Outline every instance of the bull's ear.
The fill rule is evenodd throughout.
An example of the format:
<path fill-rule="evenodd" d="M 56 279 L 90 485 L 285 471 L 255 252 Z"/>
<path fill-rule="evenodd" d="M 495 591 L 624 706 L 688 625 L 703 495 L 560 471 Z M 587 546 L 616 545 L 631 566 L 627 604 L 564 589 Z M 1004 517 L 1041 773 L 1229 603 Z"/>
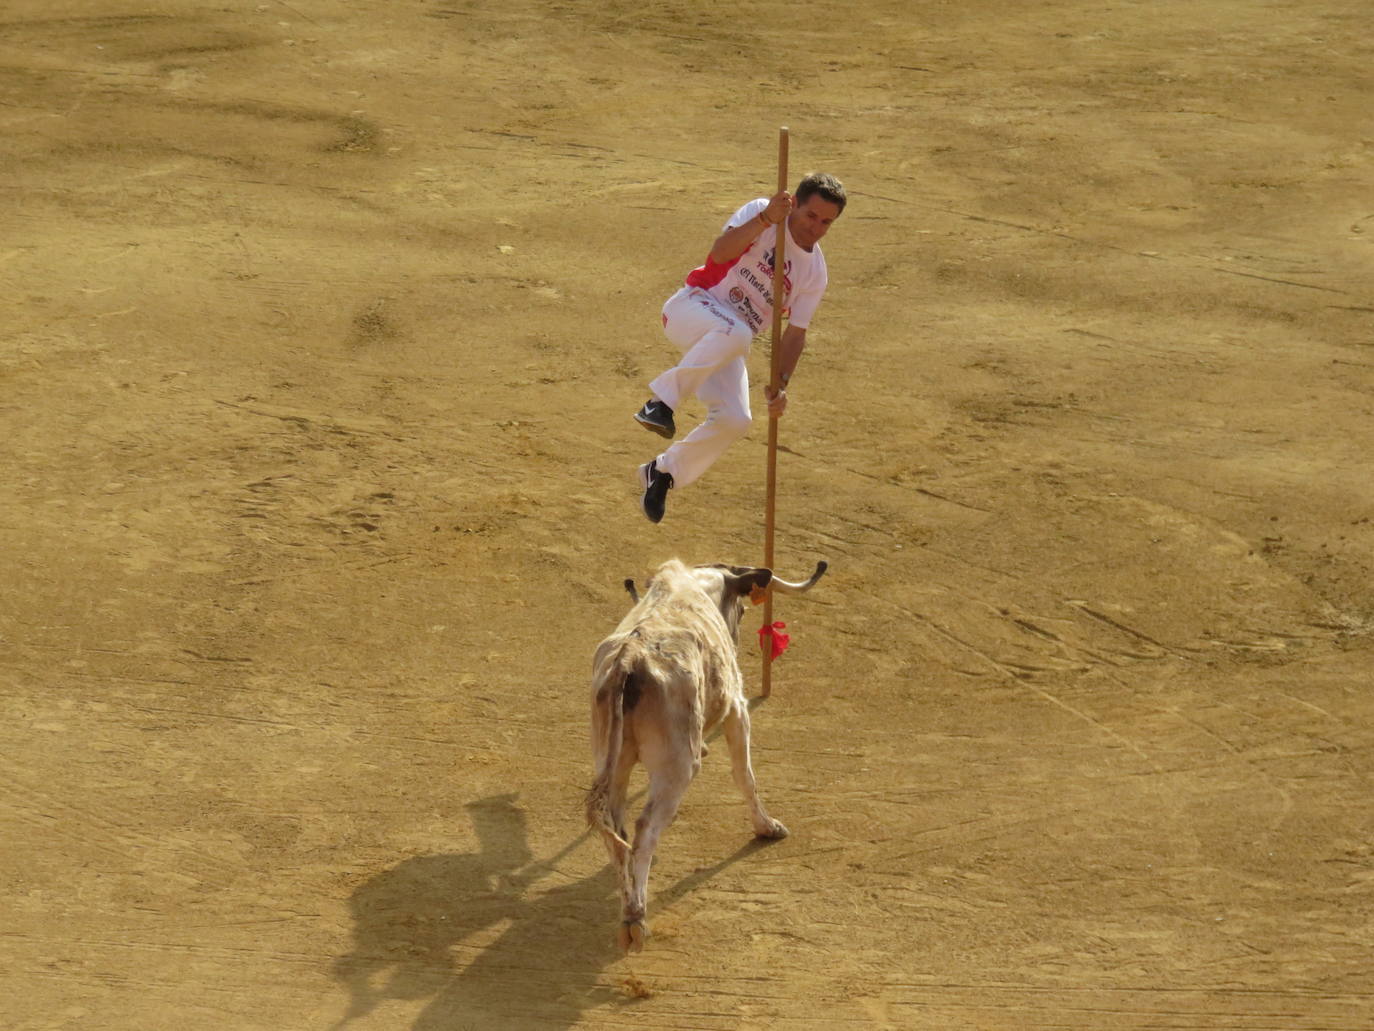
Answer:
<path fill-rule="evenodd" d="M 726 593 L 740 596 L 750 594 L 754 591 L 766 589 L 772 581 L 773 573 L 771 569 L 750 567 L 730 567 L 725 573 L 725 585 Z"/>

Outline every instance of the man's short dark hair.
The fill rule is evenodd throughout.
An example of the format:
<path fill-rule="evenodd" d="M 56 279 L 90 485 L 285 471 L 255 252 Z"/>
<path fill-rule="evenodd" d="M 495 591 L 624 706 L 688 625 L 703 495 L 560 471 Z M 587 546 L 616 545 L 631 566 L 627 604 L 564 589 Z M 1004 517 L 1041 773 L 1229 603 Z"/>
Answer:
<path fill-rule="evenodd" d="M 844 185 L 834 176 L 827 173 L 813 172 L 806 175 L 801 181 L 796 192 L 796 202 L 798 206 L 804 205 L 808 198 L 817 194 L 823 199 L 836 205 L 842 214 L 847 201 Z"/>

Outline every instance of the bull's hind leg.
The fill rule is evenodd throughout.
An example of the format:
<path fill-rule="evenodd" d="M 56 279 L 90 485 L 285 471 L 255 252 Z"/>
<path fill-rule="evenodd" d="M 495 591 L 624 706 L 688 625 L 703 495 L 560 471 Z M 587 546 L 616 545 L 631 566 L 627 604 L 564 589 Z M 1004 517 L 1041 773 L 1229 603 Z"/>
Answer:
<path fill-rule="evenodd" d="M 623 906 L 631 889 L 631 849 L 625 825 L 625 814 L 630 777 L 634 766 L 638 760 L 637 746 L 632 736 L 626 734 L 616 764 L 611 772 L 607 795 L 607 812 L 615 833 L 624 844 L 606 839 L 608 853 L 617 881 L 617 887 Z"/>
<path fill-rule="evenodd" d="M 624 822 L 629 783 L 632 771 L 639 758 L 637 743 L 628 733 L 624 738 L 616 766 L 612 772 L 608 795 L 608 808 L 616 833 L 623 839 L 628 839 Z"/>
<path fill-rule="evenodd" d="M 619 941 L 623 952 L 637 952 L 642 950 L 647 931 L 645 923 L 648 877 L 654 853 L 663 832 L 673 822 L 682 799 L 699 763 L 688 753 L 683 751 L 650 769 L 647 801 L 636 824 L 634 844 L 630 858 L 629 887 L 623 911 Z"/>
<path fill-rule="evenodd" d="M 755 833 L 759 838 L 778 839 L 786 837 L 789 832 L 782 823 L 772 818 L 767 812 L 758 796 L 750 752 L 750 717 L 746 708 L 736 705 L 724 719 L 723 730 L 730 752 L 733 776 L 750 809 L 750 814 Z"/>

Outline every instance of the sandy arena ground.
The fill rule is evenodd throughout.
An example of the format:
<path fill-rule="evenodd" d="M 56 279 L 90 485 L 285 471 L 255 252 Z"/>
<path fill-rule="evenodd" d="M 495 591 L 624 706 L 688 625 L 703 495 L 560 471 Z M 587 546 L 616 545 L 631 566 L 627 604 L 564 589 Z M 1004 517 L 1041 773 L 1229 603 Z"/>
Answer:
<path fill-rule="evenodd" d="M 465 1031 L 469 1029 L 1148 1029 L 1347 1031 L 1374 1027 L 1374 726 L 1374 151 L 1369 4 L 1355 0 L 861 1 L 836 7 L 555 0 L 7 0 L 0 15 L 0 412 L 0 679 L 0 1026 L 9 1031 Z M 769 191 L 784 123 L 795 174 L 822 167 L 846 180 L 852 204 L 824 244 L 833 277 L 781 427 L 778 569 L 797 578 L 825 557 L 833 571 L 810 597 L 778 604 L 794 641 L 754 719 L 759 785 L 791 838 L 755 846 L 722 749 L 714 748 L 653 870 L 649 948 L 628 961 L 615 951 L 615 889 L 600 846 L 582 831 L 590 654 L 629 604 L 620 584 L 670 558 L 748 563 L 762 558 L 763 421 L 653 527 L 639 514 L 631 470 L 657 450 L 629 417 L 671 355 L 657 311 L 737 203 Z M 756 613 L 748 614 L 746 674 L 757 690 Z"/>

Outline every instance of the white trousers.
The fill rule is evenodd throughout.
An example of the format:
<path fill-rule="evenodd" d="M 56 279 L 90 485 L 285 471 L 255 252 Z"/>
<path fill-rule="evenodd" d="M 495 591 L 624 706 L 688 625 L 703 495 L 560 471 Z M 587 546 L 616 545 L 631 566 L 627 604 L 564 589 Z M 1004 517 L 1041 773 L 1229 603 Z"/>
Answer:
<path fill-rule="evenodd" d="M 707 405 L 707 419 L 657 457 L 658 467 L 672 475 L 675 487 L 683 487 L 698 479 L 731 444 L 746 435 L 752 422 L 746 361 L 754 334 L 750 323 L 699 288 L 683 287 L 663 305 L 664 334 L 684 353 L 679 363 L 650 382 L 650 390 L 676 412 L 684 399 L 695 396 Z"/>

